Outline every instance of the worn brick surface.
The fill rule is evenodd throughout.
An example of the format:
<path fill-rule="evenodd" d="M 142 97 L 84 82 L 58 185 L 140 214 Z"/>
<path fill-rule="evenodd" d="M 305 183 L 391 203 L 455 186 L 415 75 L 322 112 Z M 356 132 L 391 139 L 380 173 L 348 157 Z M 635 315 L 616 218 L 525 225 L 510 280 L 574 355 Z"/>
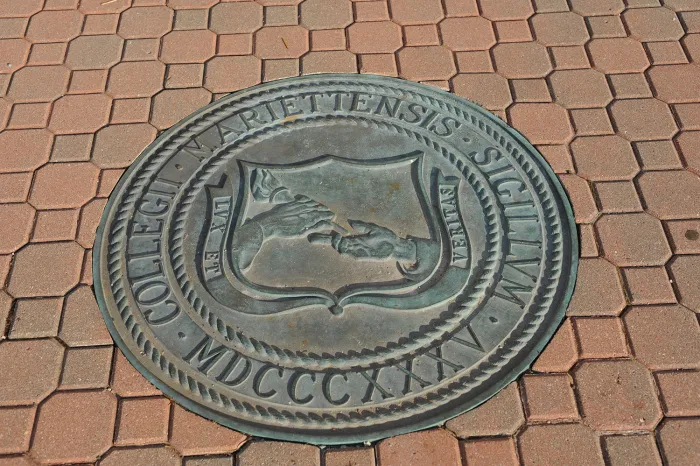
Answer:
<path fill-rule="evenodd" d="M 640 435 L 625 435 L 604 437 L 603 440 L 604 449 L 607 455 L 610 466 L 620 466 L 630 464 L 642 466 L 661 466 L 661 461 L 654 438 L 648 434 Z"/>
<path fill-rule="evenodd" d="M 696 0 L 247 0 L 26 0 L 0 2 L 0 338 L 0 465 L 78 463 L 220 466 L 264 464 L 355 465 L 417 464 L 492 465 L 528 464 L 693 465 L 699 464 L 700 406 L 697 389 L 700 366 L 700 295 L 697 276 L 700 264 L 700 11 Z M 363 448 L 320 450 L 316 447 L 247 438 L 174 407 L 114 349 L 91 292 L 90 249 L 105 200 L 125 169 L 160 132 L 216 97 L 265 81 L 309 73 L 358 71 L 426 82 L 477 102 L 514 125 L 539 149 L 563 182 L 574 208 L 581 244 L 578 282 L 564 323 L 533 365 L 532 372 L 477 409 L 448 423 L 449 430 L 436 429 L 386 440 Z M 31 370 L 22 361 L 43 353 Z"/>
<path fill-rule="evenodd" d="M 377 446 L 377 455 L 380 465 L 393 466 L 400 466 L 406 464 L 431 464 L 437 466 L 458 464 L 460 454 L 457 439 L 448 432 L 441 429 L 433 429 L 424 431 L 402 435 L 381 441 Z"/>
<path fill-rule="evenodd" d="M 640 362 L 627 360 L 612 360 L 610 361 L 587 361 L 578 366 L 574 373 L 584 423 L 600 431 L 651 430 L 661 418 L 661 411 L 650 372 Z"/>
<path fill-rule="evenodd" d="M 492 435 L 512 435 L 523 423 L 524 419 L 519 392 L 516 384 L 510 384 L 497 395 L 482 405 L 449 421 L 445 426 L 460 438 L 477 437 Z"/>

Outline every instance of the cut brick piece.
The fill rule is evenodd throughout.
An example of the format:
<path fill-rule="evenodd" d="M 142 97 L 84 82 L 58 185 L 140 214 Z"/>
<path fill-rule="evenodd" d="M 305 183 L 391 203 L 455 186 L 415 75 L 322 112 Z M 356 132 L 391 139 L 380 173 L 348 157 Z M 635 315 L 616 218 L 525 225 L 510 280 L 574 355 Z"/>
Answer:
<path fill-rule="evenodd" d="M 355 448 L 333 449 L 326 449 L 324 456 L 324 466 L 376 466 L 374 449 L 370 447 L 371 448 Z"/>
<path fill-rule="evenodd" d="M 433 466 L 451 466 L 460 463 L 460 453 L 457 440 L 444 429 L 432 429 L 398 436 L 383 440 L 376 447 L 378 460 L 381 466 L 401 466 L 407 464 L 429 464 Z"/>
<path fill-rule="evenodd" d="M 260 83 L 261 77 L 261 63 L 258 58 L 251 56 L 232 56 L 228 57 L 215 57 L 206 64 L 206 68 L 204 82 L 204 87 L 213 92 L 231 92 L 249 87 Z"/>
<path fill-rule="evenodd" d="M 528 421 L 547 421 L 554 420 L 575 419 L 579 418 L 575 399 L 569 376 L 562 373 L 562 375 L 525 375 L 521 381 L 524 391 L 525 400 L 524 404 L 527 415 Z"/>
<path fill-rule="evenodd" d="M 700 367 L 700 328 L 693 312 L 681 306 L 653 306 L 633 307 L 624 316 L 624 320 L 630 340 L 633 353 L 637 359 L 653 370 L 696 368 Z"/>
<path fill-rule="evenodd" d="M 447 422 L 445 427 L 460 438 L 500 435 L 512 435 L 524 422 L 524 418 L 517 384 L 512 383 L 482 405 Z"/>
<path fill-rule="evenodd" d="M 648 433 L 643 435 L 625 435 L 605 437 L 602 441 L 609 461 L 611 466 L 624 466 L 628 465 L 643 466 L 662 466 L 654 437 Z"/>
<path fill-rule="evenodd" d="M 320 453 L 318 447 L 310 445 L 287 442 L 265 441 L 251 442 L 244 450 L 237 454 L 237 466 L 257 466 L 267 464 L 278 466 L 294 466 L 294 463 L 306 466 L 321 466 Z"/>
<path fill-rule="evenodd" d="M 529 0 L 511 0 L 505 4 L 500 0 L 479 0 L 479 2 L 483 16 L 492 20 L 508 20 L 525 19 L 533 14 L 533 10 Z"/>
<path fill-rule="evenodd" d="M 182 119 L 201 107 L 207 104 L 211 101 L 211 93 L 205 89 L 197 88 L 192 89 L 180 89 L 166 90 L 161 92 L 153 98 L 152 111 L 150 122 L 158 129 L 167 129 Z"/>
<path fill-rule="evenodd" d="M 299 61 L 296 59 L 283 59 L 279 60 L 265 60 L 264 65 L 263 78 L 265 82 L 299 75 Z"/>
<path fill-rule="evenodd" d="M 120 413 L 117 425 L 116 444 L 121 445 L 145 445 L 163 443 L 167 443 L 168 437 L 168 429 L 170 414 L 170 401 L 163 397 L 154 397 L 152 398 L 122 399 L 120 406 Z"/>
<path fill-rule="evenodd" d="M 363 73 L 380 74 L 378 75 L 392 76 L 396 77 L 398 74 L 397 66 L 394 54 L 369 54 L 360 56 L 360 72 Z"/>
<path fill-rule="evenodd" d="M 303 74 L 324 73 L 357 73 L 357 60 L 355 55 L 349 52 L 344 51 L 322 51 L 310 52 L 301 59 L 301 69 Z"/>
<path fill-rule="evenodd" d="M 59 336 L 68 346 L 82 346 L 111 345 L 112 341 L 96 302 L 93 292 L 88 286 L 81 286 L 72 291 L 65 299 L 63 318 Z"/>
<path fill-rule="evenodd" d="M 619 275 L 616 268 L 609 262 L 601 258 L 593 258 L 589 259 L 583 259 L 579 262 L 578 277 L 578 284 L 573 295 L 567 311 L 567 315 L 582 316 L 609 315 L 615 316 L 620 314 L 626 305 L 626 301 Z"/>
<path fill-rule="evenodd" d="M 519 465 L 518 457 L 513 439 L 509 438 L 486 438 L 480 439 L 469 440 L 461 442 L 462 455 L 469 466 L 515 466 Z"/>
<path fill-rule="evenodd" d="M 246 440 L 246 436 L 242 434 L 224 427 L 183 409 L 176 405 L 173 410 L 172 425 L 169 443 L 183 455 L 198 455 L 231 452 L 238 450 Z"/>
<path fill-rule="evenodd" d="M 121 397 L 140 397 L 156 395 L 161 395 L 161 392 L 156 388 L 140 373 L 133 367 L 120 351 L 116 351 L 115 356 L 115 361 L 112 376 L 111 388 L 115 394 Z"/>
<path fill-rule="evenodd" d="M 440 0 L 389 0 L 390 9 L 393 20 L 397 23 L 402 25 L 419 24 L 436 24 L 443 16 L 442 6 Z"/>
<path fill-rule="evenodd" d="M 539 372 L 567 372 L 575 364 L 578 359 L 578 349 L 571 321 L 567 317 L 562 324 L 533 365 L 532 370 Z"/>
<path fill-rule="evenodd" d="M 553 465 L 574 465 L 603 466 L 604 462 L 600 449 L 598 437 L 593 430 L 581 424 L 556 424 L 552 425 L 541 425 L 529 426 L 519 434 L 520 458 L 524 466 Z"/>
<path fill-rule="evenodd" d="M 99 463 L 102 466 L 146 465 L 153 466 L 180 466 L 181 459 L 177 452 L 171 448 L 166 446 L 158 446 L 160 447 L 143 448 L 113 449 L 102 458 Z"/>
<path fill-rule="evenodd" d="M 560 179 L 566 190 L 570 200 L 573 206 L 575 219 L 576 223 L 590 223 L 594 222 L 598 215 L 596 204 L 588 182 L 582 178 L 576 175 L 560 175 Z"/>

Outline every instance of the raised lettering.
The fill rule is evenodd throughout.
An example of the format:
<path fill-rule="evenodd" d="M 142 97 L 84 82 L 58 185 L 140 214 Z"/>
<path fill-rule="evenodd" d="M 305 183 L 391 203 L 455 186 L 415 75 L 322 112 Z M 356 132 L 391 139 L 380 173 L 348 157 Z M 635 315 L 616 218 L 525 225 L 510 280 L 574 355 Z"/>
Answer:
<path fill-rule="evenodd" d="M 213 346 L 214 341 L 211 337 L 207 335 L 196 345 L 194 349 L 183 358 L 185 362 L 192 365 L 200 372 L 205 374 L 224 356 L 231 350 L 222 345 L 215 348 Z"/>
<path fill-rule="evenodd" d="M 374 393 L 375 389 L 380 393 L 383 399 L 390 398 L 394 396 L 390 393 L 380 385 L 377 382 L 381 369 L 381 368 L 377 369 L 373 369 L 372 374 L 368 375 L 365 371 L 358 372 L 369 382 L 365 395 L 361 401 L 365 403 L 371 401 Z"/>
<path fill-rule="evenodd" d="M 422 389 L 430 385 L 430 383 L 424 380 L 412 372 L 413 360 L 407 360 L 405 368 L 398 363 L 395 367 L 406 375 L 405 379 L 404 386 L 402 393 L 405 395 L 411 392 L 411 386 L 413 380 L 417 381 Z"/>
<path fill-rule="evenodd" d="M 227 363 L 225 367 L 216 379 L 218 381 L 228 386 L 236 386 L 244 382 L 250 374 L 252 370 L 252 365 L 250 360 L 239 355 L 238 353 L 234 352 L 232 359 Z M 228 380 L 232 374 L 234 370 L 238 365 L 238 361 L 243 361 L 243 367 L 239 374 L 232 379 Z"/>
<path fill-rule="evenodd" d="M 272 370 L 277 369 L 278 375 L 281 378 L 283 375 L 283 369 L 281 368 L 269 365 L 265 365 L 257 372 L 254 378 L 253 383 L 253 390 L 256 394 L 262 398 L 270 398 L 274 396 L 277 392 L 274 388 L 264 392 L 261 391 L 261 387 L 263 379 L 268 372 Z"/>
<path fill-rule="evenodd" d="M 314 373 L 302 372 L 294 372 L 291 376 L 288 383 L 287 389 L 289 397 L 296 403 L 301 405 L 309 403 L 313 400 L 313 395 L 309 394 L 302 398 L 297 397 L 297 386 L 300 379 L 304 376 L 310 376 L 312 382 L 316 382 L 316 377 Z"/>
<path fill-rule="evenodd" d="M 338 373 L 328 372 L 324 377 L 322 383 L 322 392 L 326 400 L 330 403 L 336 406 L 342 405 L 348 402 L 350 396 L 346 393 L 337 399 L 332 397 L 332 387 L 331 387 L 334 377 L 338 376 L 342 377 L 345 382 L 349 381 L 348 380 L 347 375 Z"/>

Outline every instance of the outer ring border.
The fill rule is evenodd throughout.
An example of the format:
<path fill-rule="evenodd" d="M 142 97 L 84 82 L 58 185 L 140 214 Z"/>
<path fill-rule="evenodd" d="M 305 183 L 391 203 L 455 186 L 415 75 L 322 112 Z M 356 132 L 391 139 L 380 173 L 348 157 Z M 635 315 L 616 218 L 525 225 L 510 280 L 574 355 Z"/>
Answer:
<path fill-rule="evenodd" d="M 579 250 L 578 231 L 571 204 L 563 187 L 553 170 L 536 148 L 519 132 L 482 107 L 473 102 L 441 89 L 397 78 L 368 74 L 327 73 L 281 79 L 253 86 L 262 87 L 321 78 L 355 80 L 360 76 L 365 79 L 387 82 L 393 81 L 400 86 L 412 86 L 423 91 L 428 90 L 443 99 L 467 106 L 503 130 L 523 146 L 538 164 L 558 195 L 566 215 L 563 228 L 568 227 L 571 247 L 568 284 L 556 313 L 551 314 L 548 327 L 543 331 L 539 340 L 501 380 L 484 391 L 478 396 L 447 410 L 425 418 L 418 422 L 372 432 L 367 435 L 357 434 L 343 435 L 340 428 L 335 434 L 312 434 L 308 431 L 299 433 L 265 426 L 259 423 L 244 422 L 230 416 L 225 416 L 185 396 L 162 381 L 146 368 L 130 350 L 118 332 L 106 304 L 102 287 L 100 252 L 106 223 L 119 191 L 130 177 L 139 167 L 144 156 L 155 148 L 163 140 L 179 130 L 181 121 L 206 112 L 222 102 L 217 100 L 193 112 L 159 135 L 141 153 L 121 176 L 111 193 L 102 215 L 93 246 L 92 270 L 93 274 L 93 291 L 109 332 L 122 353 L 127 359 L 146 379 L 167 396 L 188 410 L 232 429 L 254 436 L 293 442 L 304 442 L 319 445 L 339 445 L 366 442 L 435 427 L 458 415 L 475 408 L 494 396 L 528 369 L 550 341 L 562 322 L 575 288 L 579 261 Z M 225 98 L 230 99 L 253 88 L 248 88 L 228 94 Z"/>

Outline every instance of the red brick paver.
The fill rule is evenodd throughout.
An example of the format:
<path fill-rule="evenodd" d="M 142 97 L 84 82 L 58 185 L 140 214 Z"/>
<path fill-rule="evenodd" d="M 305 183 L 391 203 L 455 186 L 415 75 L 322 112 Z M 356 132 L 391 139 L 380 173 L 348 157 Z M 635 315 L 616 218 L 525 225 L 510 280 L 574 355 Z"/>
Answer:
<path fill-rule="evenodd" d="M 700 397 L 700 324 L 700 61 L 700 2 L 691 0 L 0 0 L 0 465 L 64 464 L 225 466 L 237 465 L 519 465 L 699 465 Z M 193 111 L 226 93 L 274 79 L 318 72 L 360 72 L 394 76 L 439 86 L 480 104 L 505 119 L 533 142 L 559 175 L 571 199 L 582 242 L 578 282 L 564 323 L 527 375 L 478 408 L 435 429 L 392 438 L 364 447 L 318 449 L 314 446 L 251 439 L 203 419 L 173 404 L 139 374 L 113 346 L 89 288 L 92 241 L 106 199 L 123 171 L 158 134 Z"/>

